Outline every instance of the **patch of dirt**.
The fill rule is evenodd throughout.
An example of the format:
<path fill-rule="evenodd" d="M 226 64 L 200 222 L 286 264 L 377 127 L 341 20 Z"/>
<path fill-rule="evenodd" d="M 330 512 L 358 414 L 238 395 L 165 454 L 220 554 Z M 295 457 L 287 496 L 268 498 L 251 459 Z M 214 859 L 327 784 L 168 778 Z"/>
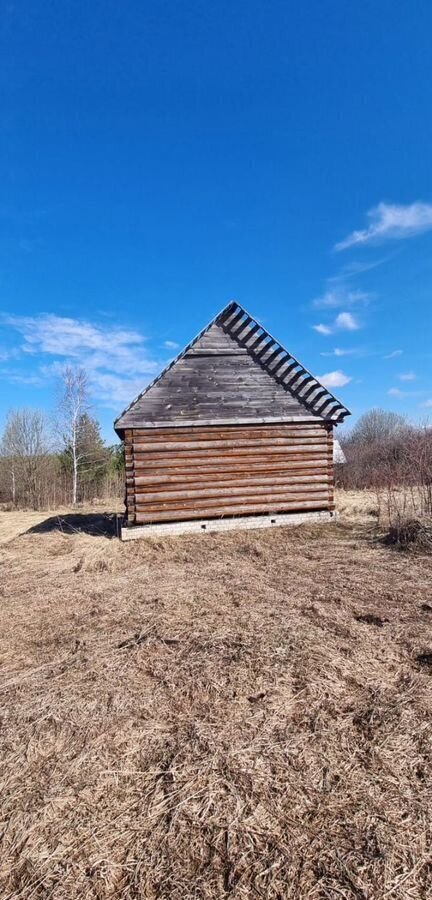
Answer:
<path fill-rule="evenodd" d="M 419 665 L 424 667 L 428 669 L 432 672 L 432 650 L 428 650 L 423 652 L 416 655 L 416 661 Z"/>
<path fill-rule="evenodd" d="M 384 624 L 388 622 L 388 619 L 384 619 L 380 616 L 370 613 L 366 613 L 362 614 L 357 614 L 354 616 L 355 620 L 361 623 L 372 625 L 378 627 L 383 627 Z"/>
<path fill-rule="evenodd" d="M 347 899 L 426 900 L 430 895 L 432 821 L 432 701 L 430 617 L 425 614 L 432 576 L 431 557 L 398 554 L 370 540 L 370 523 L 359 517 L 339 524 L 137 541 L 123 544 L 94 531 L 40 527 L 0 547 L 1 775 L 0 896 L 16 900 L 121 900 L 212 900 L 230 895 L 237 900 Z"/>

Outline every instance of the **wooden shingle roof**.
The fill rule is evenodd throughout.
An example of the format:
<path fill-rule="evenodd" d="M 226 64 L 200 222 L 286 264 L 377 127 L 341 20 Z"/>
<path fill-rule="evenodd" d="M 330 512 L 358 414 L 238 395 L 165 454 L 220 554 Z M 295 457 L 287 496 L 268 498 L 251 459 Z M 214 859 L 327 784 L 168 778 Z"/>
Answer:
<path fill-rule="evenodd" d="M 123 412 L 113 425 L 120 435 L 126 428 L 292 421 L 319 419 L 337 424 L 350 414 L 348 409 L 326 388 L 258 322 L 238 303 L 230 302 L 143 391 Z"/>

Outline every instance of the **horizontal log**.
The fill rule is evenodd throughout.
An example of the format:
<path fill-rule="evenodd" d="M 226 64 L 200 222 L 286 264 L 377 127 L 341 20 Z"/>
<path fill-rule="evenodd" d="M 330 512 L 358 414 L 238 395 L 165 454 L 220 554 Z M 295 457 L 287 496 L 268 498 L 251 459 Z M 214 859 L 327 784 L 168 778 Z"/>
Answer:
<path fill-rule="evenodd" d="M 288 492 L 272 492 L 257 495 L 253 492 L 243 492 L 234 496 L 225 494 L 214 497 L 190 497 L 171 500 L 152 500 L 147 502 L 135 499 L 135 510 L 145 512 L 155 512 L 173 509 L 181 510 L 196 509 L 216 507 L 221 505 L 229 507 L 242 503 L 264 503 L 271 506 L 273 503 L 313 501 L 318 500 L 325 502 L 329 501 L 329 491 L 322 489 L 318 491 Z"/>
<path fill-rule="evenodd" d="M 219 428 L 215 426 L 206 428 L 196 427 L 183 428 L 179 426 L 164 433 L 162 429 L 136 429 L 134 436 L 134 443 L 162 441 L 166 443 L 181 441 L 210 440 L 229 440 L 233 439 L 266 441 L 270 443 L 275 438 L 297 439 L 306 438 L 329 438 L 328 433 L 324 427 L 318 428 L 316 426 L 308 428 L 303 427 L 294 429 L 290 427 L 282 428 L 243 428 L 239 426 L 233 426 L 229 428 Z"/>
<path fill-rule="evenodd" d="M 294 501 L 290 503 L 286 502 L 267 504 L 263 503 L 241 504 L 237 506 L 225 507 L 202 508 L 198 510 L 166 510 L 151 514 L 137 511 L 135 515 L 135 521 L 139 524 L 167 521 L 186 521 L 192 519 L 198 519 L 232 517 L 238 515 L 285 512 L 293 512 L 307 510 L 326 510 L 330 508 L 328 502 L 318 501 L 306 501 L 298 502 Z"/>
<path fill-rule="evenodd" d="M 320 473 L 311 475 L 287 476 L 283 474 L 254 473 L 248 474 L 244 473 L 229 475 L 222 479 L 210 475 L 206 477 L 196 478 L 191 477 L 187 479 L 179 477 L 169 481 L 152 479 L 146 480 L 141 479 L 127 485 L 127 489 L 136 493 L 145 495 L 149 492 L 196 491 L 219 489 L 229 493 L 232 488 L 242 488 L 247 489 L 262 486 L 281 486 L 285 485 L 290 487 L 297 486 L 299 490 L 317 485 L 324 485 L 327 489 L 333 486 L 333 480 L 330 474 L 325 470 Z"/>
<path fill-rule="evenodd" d="M 218 486 L 206 485 L 197 488 L 185 487 L 181 489 L 150 491 L 135 491 L 134 496 L 137 505 L 175 500 L 185 501 L 190 499 L 205 500 L 215 497 L 225 497 L 229 499 L 236 496 L 249 496 L 254 497 L 260 495 L 272 496 L 278 494 L 286 496 L 293 494 L 297 496 L 310 493 L 329 494 L 328 485 L 324 482 L 320 481 L 312 483 L 298 483 L 288 484 L 284 482 L 279 482 L 260 484 L 242 484 Z"/>
<path fill-rule="evenodd" d="M 299 424 L 294 424 L 267 426 L 245 426 L 237 425 L 221 427 L 217 426 L 194 426 L 170 428 L 135 428 L 133 434 L 133 440 L 146 441 L 162 440 L 166 441 L 214 439 L 215 437 L 223 439 L 239 438 L 244 439 L 254 438 L 271 439 L 275 437 L 317 437 L 328 434 L 324 425 L 317 425 L 314 421 L 311 425 Z"/>
<path fill-rule="evenodd" d="M 186 486 L 193 484 L 225 484 L 230 481 L 246 484 L 251 481 L 262 482 L 265 478 L 271 485 L 276 479 L 287 480 L 287 483 L 301 483 L 300 478 L 307 484 L 313 479 L 321 480 L 329 484 L 334 485 L 334 474 L 330 467 L 321 466 L 315 469 L 286 469 L 279 471 L 275 471 L 263 469 L 252 469 L 248 471 L 231 471 L 220 470 L 209 472 L 184 472 L 180 471 L 170 472 L 167 479 L 165 469 L 156 473 L 156 478 L 150 476 L 148 472 L 140 472 L 136 474 L 133 480 L 129 480 L 127 484 L 128 488 L 147 490 L 153 487 L 157 490 L 159 485 L 163 485 L 169 489 L 171 485 L 181 484 Z M 217 476 L 224 475 L 222 480 Z"/>
<path fill-rule="evenodd" d="M 236 460 L 219 457 L 212 459 L 194 460 L 193 464 L 184 460 L 176 465 L 172 459 L 164 461 L 148 461 L 140 463 L 136 463 L 132 470 L 135 477 L 148 476 L 155 474 L 166 475 L 178 475 L 185 474 L 190 475 L 212 473 L 257 472 L 266 471 L 271 472 L 278 471 L 282 472 L 292 470 L 296 472 L 301 470 L 306 473 L 311 470 L 318 472 L 322 470 L 333 470 L 333 465 L 331 460 L 324 455 L 310 459 L 299 459 L 291 460 L 284 457 L 274 457 L 267 459 L 260 457 L 240 457 Z"/>
<path fill-rule="evenodd" d="M 218 439 L 175 441 L 134 441 L 134 456 L 139 453 L 161 451 L 167 452 L 215 449 L 220 450 L 235 448 L 255 448 L 280 447 L 299 450 L 321 448 L 327 445 L 327 435 L 317 437 L 296 439 L 291 436 L 268 439 L 253 438 L 249 439 Z"/>
<path fill-rule="evenodd" d="M 264 458 L 276 455 L 294 459 L 305 457 L 311 458 L 317 455 L 327 455 L 330 447 L 326 444 L 300 445 L 295 447 L 289 446 L 237 447 L 229 447 L 225 448 L 178 450 L 171 452 L 165 448 L 159 451 L 147 451 L 135 450 L 134 457 L 134 462 L 160 461 L 167 460 L 173 462 L 177 460 L 187 459 L 192 460 L 201 458 L 224 457 L 228 459 L 242 456 L 251 457 L 259 455 Z"/>
<path fill-rule="evenodd" d="M 319 473 L 311 472 L 305 474 L 277 472 L 259 472 L 249 470 L 236 473 L 231 472 L 198 474 L 194 473 L 188 475 L 180 473 L 172 475 L 156 474 L 136 477 L 130 481 L 137 487 L 155 487 L 159 485 L 161 489 L 171 486 L 176 489 L 193 485 L 205 485 L 212 484 L 216 485 L 233 486 L 243 483 L 251 484 L 280 483 L 311 483 L 320 481 L 331 484 L 332 478 L 324 467 Z"/>
<path fill-rule="evenodd" d="M 176 500 L 152 501 L 147 503 L 142 500 L 135 502 L 136 510 L 145 512 L 175 509 L 179 510 L 196 509 L 204 507 L 204 506 L 209 508 L 222 505 L 228 507 L 237 505 L 239 503 L 250 503 L 254 502 L 265 503 L 269 505 L 275 502 L 296 502 L 321 500 L 328 501 L 328 490 L 321 490 L 316 492 L 280 493 L 273 494 L 271 493 L 260 495 L 258 500 L 253 494 L 251 495 L 246 492 L 242 495 L 238 495 L 231 497 L 225 495 L 222 502 L 221 498 L 205 499 L 188 498 Z"/>
<path fill-rule="evenodd" d="M 242 453 L 228 454 L 215 452 L 211 454 L 190 456 L 182 453 L 164 454 L 159 458 L 154 458 L 144 454 L 126 463 L 126 469 L 130 471 L 135 470 L 157 469 L 160 463 L 161 469 L 170 468 L 183 471 L 189 468 L 192 474 L 200 468 L 205 466 L 209 469 L 221 467 L 229 472 L 236 466 L 248 470 L 255 465 L 270 466 L 277 469 L 281 465 L 291 465 L 298 467 L 303 460 L 305 464 L 316 462 L 317 465 L 326 466 L 333 463 L 331 448 L 324 447 L 319 452 L 315 450 L 309 453 L 302 452 L 298 453 L 286 451 L 283 447 L 281 452 L 276 454 L 261 453 L 256 448 L 249 454 Z"/>

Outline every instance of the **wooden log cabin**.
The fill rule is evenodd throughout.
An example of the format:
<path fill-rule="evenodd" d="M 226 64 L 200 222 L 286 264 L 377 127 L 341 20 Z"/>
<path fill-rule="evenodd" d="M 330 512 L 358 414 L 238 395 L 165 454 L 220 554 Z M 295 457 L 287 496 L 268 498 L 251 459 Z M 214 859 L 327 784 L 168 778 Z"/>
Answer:
<path fill-rule="evenodd" d="M 225 529 L 235 527 L 256 527 L 297 521 L 305 517 L 332 518 L 334 505 L 333 429 L 350 411 L 235 301 L 226 306 L 201 332 L 128 407 L 115 422 L 115 430 L 125 445 L 126 469 L 126 514 L 122 538 L 154 533 Z"/>

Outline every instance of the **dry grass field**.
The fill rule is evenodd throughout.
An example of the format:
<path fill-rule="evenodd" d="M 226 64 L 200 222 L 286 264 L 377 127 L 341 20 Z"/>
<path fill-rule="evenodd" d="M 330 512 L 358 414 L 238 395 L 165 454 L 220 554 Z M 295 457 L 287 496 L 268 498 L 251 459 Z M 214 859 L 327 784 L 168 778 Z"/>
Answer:
<path fill-rule="evenodd" d="M 32 521 L 33 532 L 19 536 L 18 513 L 2 513 L 0 645 L 1 664 L 0 833 L 0 897 L 27 900 L 101 900 L 245 898 L 333 900 L 425 900 L 432 896 L 432 556 L 398 552 L 377 541 L 373 497 L 341 495 L 339 524 L 119 543 L 114 536 L 114 518 L 96 510 Z"/>

